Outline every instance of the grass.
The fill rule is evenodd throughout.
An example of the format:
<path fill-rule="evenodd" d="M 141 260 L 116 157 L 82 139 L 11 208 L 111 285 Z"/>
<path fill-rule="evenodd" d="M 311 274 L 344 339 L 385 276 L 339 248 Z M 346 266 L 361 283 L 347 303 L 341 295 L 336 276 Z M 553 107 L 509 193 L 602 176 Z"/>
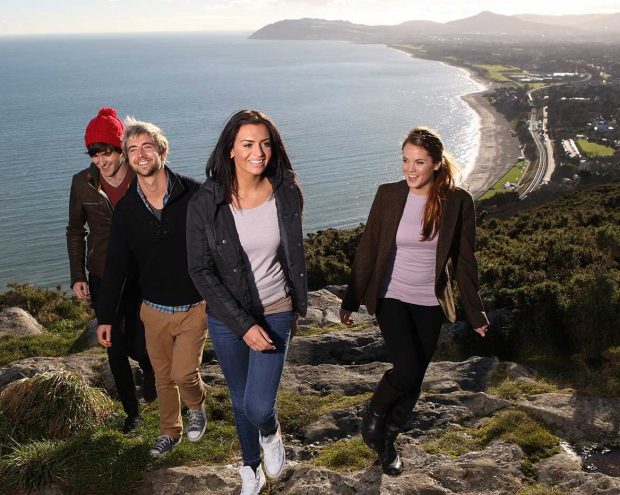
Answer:
<path fill-rule="evenodd" d="M 47 356 L 56 357 L 68 355 L 74 350 L 74 345 L 83 331 L 88 320 L 93 317 L 93 313 L 87 304 L 69 295 L 59 288 L 53 289 L 41 289 L 26 283 L 9 284 L 9 290 L 0 295 L 0 310 L 9 307 L 19 307 L 27 311 L 40 323 L 45 327 L 46 331 L 43 335 L 20 337 L 8 336 L 0 339 L 0 366 L 19 360 L 35 356 Z"/>
<path fill-rule="evenodd" d="M 350 472 L 364 469 L 372 465 L 376 459 L 376 453 L 367 447 L 359 436 L 351 439 L 341 440 L 337 441 L 322 448 L 318 456 L 311 461 L 313 465 L 325 467 L 331 470 L 342 472 Z"/>
<path fill-rule="evenodd" d="M 182 442 L 163 459 L 153 459 L 148 454 L 148 450 L 159 432 L 159 418 L 156 402 L 142 407 L 142 422 L 133 436 L 125 436 L 119 432 L 123 417 L 119 404 L 109 415 L 105 424 L 93 430 L 82 432 L 63 440 L 42 439 L 14 445 L 11 451 L 0 458 L 0 478 L 4 481 L 0 486 L 0 493 L 31 492 L 51 483 L 59 484 L 63 493 L 104 495 L 127 492 L 138 483 L 146 471 L 164 467 L 211 464 L 229 462 L 238 456 L 239 451 L 227 390 L 223 387 L 208 387 L 206 407 L 210 421 L 204 437 L 199 443 Z"/>
<path fill-rule="evenodd" d="M 509 170 L 494 186 L 478 199 L 480 200 L 489 199 L 497 194 L 501 194 L 510 191 L 509 189 L 504 189 L 503 186 L 506 182 L 515 183 L 519 183 L 526 167 L 526 161 L 519 161 L 516 165 Z"/>
<path fill-rule="evenodd" d="M 491 80 L 499 82 L 515 82 L 507 76 L 508 75 L 523 74 L 523 70 L 513 67 L 496 64 L 483 64 L 481 65 L 474 65 L 474 67 L 480 69 L 484 72 L 483 76 Z"/>
<path fill-rule="evenodd" d="M 558 392 L 558 387 L 555 385 L 542 380 L 530 381 L 524 381 L 512 380 L 507 378 L 495 385 L 491 385 L 487 391 L 489 394 L 497 396 L 503 399 L 514 401 L 521 398 L 539 394 Z"/>
<path fill-rule="evenodd" d="M 459 429 L 453 428 L 448 430 L 438 438 L 421 446 L 430 454 L 441 454 L 456 457 L 471 451 L 481 450 L 493 440 L 498 439 L 519 445 L 525 453 L 527 460 L 531 463 L 543 458 L 553 455 L 559 451 L 559 438 L 548 429 L 532 419 L 524 412 L 515 410 L 505 410 L 494 416 L 480 428 L 465 428 Z"/>
<path fill-rule="evenodd" d="M 323 415 L 327 414 L 337 409 L 343 409 L 360 404 L 368 400 L 372 394 L 371 392 L 353 396 L 347 396 L 339 392 L 324 396 L 300 394 L 289 390 L 281 389 L 278 395 L 277 402 L 278 415 L 281 422 L 283 431 L 298 436 L 302 436 L 305 428 L 316 421 Z"/>
<path fill-rule="evenodd" d="M 0 394 L 0 455 L 12 448 L 16 442 L 20 444 L 34 440 L 53 439 L 63 439 L 99 427 L 112 413 L 114 408 L 113 403 L 104 391 L 89 386 L 81 376 L 65 371 L 58 371 L 38 374 L 31 378 L 26 378 L 13 382 L 4 388 Z"/>
<path fill-rule="evenodd" d="M 519 490 L 516 495 L 565 495 L 565 492 L 556 487 L 552 487 L 547 485 L 537 483 L 535 484 L 529 485 Z"/>
<path fill-rule="evenodd" d="M 582 152 L 588 156 L 593 157 L 608 157 L 613 155 L 615 151 L 614 148 L 596 143 L 591 142 L 586 139 L 581 138 L 577 140 L 577 144 Z"/>

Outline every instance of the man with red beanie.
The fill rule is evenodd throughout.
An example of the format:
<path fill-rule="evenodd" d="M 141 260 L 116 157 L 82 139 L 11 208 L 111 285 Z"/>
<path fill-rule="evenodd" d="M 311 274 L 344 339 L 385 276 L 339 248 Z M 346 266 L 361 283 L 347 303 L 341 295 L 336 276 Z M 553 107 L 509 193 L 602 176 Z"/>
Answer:
<path fill-rule="evenodd" d="M 71 276 L 71 286 L 78 298 L 90 301 L 94 309 L 100 293 L 107 253 L 113 211 L 115 206 L 127 190 L 135 175 L 124 160 L 121 147 L 124 125 L 113 108 L 101 108 L 96 116 L 87 125 L 84 138 L 87 152 L 92 161 L 91 166 L 73 176 L 70 195 L 67 241 Z M 111 346 L 107 349 L 109 363 L 119 397 L 127 416 L 123 428 L 124 434 L 134 430 L 140 418 L 135 385 L 128 357 L 137 360 L 143 372 L 143 396 L 146 401 L 153 401 L 156 397 L 153 370 L 146 351 L 144 328 L 138 314 L 141 301 L 140 289 L 137 280 L 137 273 L 128 277 L 124 284 L 123 294 L 112 325 Z"/>

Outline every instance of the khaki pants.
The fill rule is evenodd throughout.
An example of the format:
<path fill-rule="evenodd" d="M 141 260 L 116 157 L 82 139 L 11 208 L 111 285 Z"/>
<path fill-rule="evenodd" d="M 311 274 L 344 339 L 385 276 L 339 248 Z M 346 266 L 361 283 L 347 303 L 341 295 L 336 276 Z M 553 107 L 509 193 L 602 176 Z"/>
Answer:
<path fill-rule="evenodd" d="M 185 312 L 177 312 L 170 315 L 156 310 L 142 303 L 140 316 L 144 324 L 147 351 L 154 369 L 159 408 L 161 433 L 177 439 L 181 436 L 183 428 L 180 399 L 191 409 L 198 409 L 204 401 L 204 387 L 199 371 L 206 334 L 206 324 L 205 305 L 204 301 Z"/>

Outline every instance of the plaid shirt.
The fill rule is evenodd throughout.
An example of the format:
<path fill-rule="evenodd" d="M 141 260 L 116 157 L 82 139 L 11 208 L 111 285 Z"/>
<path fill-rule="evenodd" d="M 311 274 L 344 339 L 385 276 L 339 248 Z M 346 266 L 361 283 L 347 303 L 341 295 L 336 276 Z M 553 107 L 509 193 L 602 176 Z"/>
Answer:
<path fill-rule="evenodd" d="M 142 300 L 146 305 L 160 312 L 170 315 L 179 312 L 186 312 L 193 307 L 200 303 L 196 303 L 187 305 L 173 306 L 168 306 L 155 303 L 146 300 Z M 154 215 L 153 206 L 148 201 L 140 186 L 139 180 L 137 182 L 137 191 L 139 196 L 140 196 L 148 210 Z M 173 185 L 170 175 L 166 173 L 167 177 L 167 191 L 164 196 L 162 209 L 168 203 Z"/>

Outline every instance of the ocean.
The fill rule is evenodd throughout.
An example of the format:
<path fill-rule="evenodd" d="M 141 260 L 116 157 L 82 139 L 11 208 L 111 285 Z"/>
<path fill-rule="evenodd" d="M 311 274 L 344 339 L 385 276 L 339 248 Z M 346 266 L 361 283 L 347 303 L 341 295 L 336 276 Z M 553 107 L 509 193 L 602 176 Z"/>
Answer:
<path fill-rule="evenodd" d="M 437 129 L 466 174 L 472 168 L 479 144 L 479 122 L 477 116 L 458 96 L 481 89 L 463 70 L 432 61 L 415 59 L 385 46 L 339 42 L 246 40 L 248 33 L 155 34 L 24 37 L 0 37 L 0 291 L 10 282 L 27 281 L 46 287 L 69 285 L 65 237 L 71 176 L 90 164 L 83 143 L 84 127 L 102 106 L 114 106 L 122 117 L 129 115 L 158 124 L 171 142 L 170 167 L 202 181 L 206 160 L 227 118 L 241 108 L 256 108 L 269 114 L 279 127 L 305 194 L 304 231 L 313 232 L 324 228 L 353 226 L 365 221 L 377 184 L 400 179 L 400 142 L 407 130 L 416 125 L 427 125 Z"/>

